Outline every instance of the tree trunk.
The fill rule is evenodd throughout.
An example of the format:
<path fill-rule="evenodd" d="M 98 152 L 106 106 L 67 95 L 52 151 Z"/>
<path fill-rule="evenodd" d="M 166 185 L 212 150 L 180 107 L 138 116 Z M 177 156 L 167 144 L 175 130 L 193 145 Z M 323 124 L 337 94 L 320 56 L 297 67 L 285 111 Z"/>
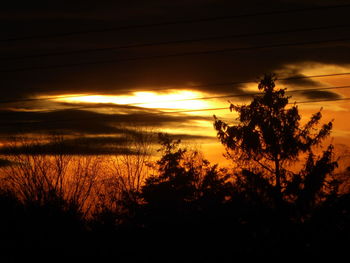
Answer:
<path fill-rule="evenodd" d="M 275 168 L 276 184 L 275 188 L 276 192 L 276 203 L 277 207 L 281 207 L 280 206 L 282 202 L 282 195 L 281 182 L 280 165 L 279 160 L 276 156 L 275 161 Z"/>

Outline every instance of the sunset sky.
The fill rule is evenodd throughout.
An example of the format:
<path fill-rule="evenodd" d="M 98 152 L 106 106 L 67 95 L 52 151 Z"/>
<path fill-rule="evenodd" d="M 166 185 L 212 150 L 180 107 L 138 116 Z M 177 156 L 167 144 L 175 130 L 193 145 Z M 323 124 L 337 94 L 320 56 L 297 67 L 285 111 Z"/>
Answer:
<path fill-rule="evenodd" d="M 157 0 L 143 1 L 52 1 L 3 2 L 0 12 L 1 27 L 0 44 L 1 103 L 0 107 L 1 143 L 6 143 L 8 136 L 25 135 L 31 138 L 56 133 L 67 135 L 72 142 L 94 144 L 97 148 L 120 143 L 119 139 L 126 129 L 168 132 L 201 148 L 209 159 L 215 162 L 221 160 L 223 148 L 215 137 L 213 126 L 213 114 L 233 124 L 236 115 L 229 111 L 229 101 L 236 104 L 248 103 L 252 94 L 257 92 L 257 80 L 265 73 L 276 73 L 281 80 L 276 83 L 278 87 L 287 89 L 292 97 L 290 102 L 300 102 L 299 109 L 304 120 L 322 107 L 323 123 L 334 119 L 332 141 L 340 150 L 350 145 L 350 26 L 348 19 L 350 10 L 349 1 L 325 0 L 291 0 L 251 1 L 190 0 L 168 1 Z M 124 146 L 119 144 L 121 153 Z"/>

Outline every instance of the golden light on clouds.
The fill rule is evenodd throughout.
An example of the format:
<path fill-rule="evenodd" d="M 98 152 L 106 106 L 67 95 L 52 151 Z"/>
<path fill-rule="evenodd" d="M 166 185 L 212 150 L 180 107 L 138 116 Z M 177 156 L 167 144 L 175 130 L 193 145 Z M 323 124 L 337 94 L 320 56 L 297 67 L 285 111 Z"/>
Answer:
<path fill-rule="evenodd" d="M 202 109 L 207 108 L 212 106 L 208 101 L 200 100 L 195 99 L 204 96 L 204 94 L 196 91 L 182 90 L 180 91 L 175 91 L 170 93 L 144 92 L 135 92 L 130 95 L 70 95 L 69 97 L 59 96 L 53 99 L 58 102 L 79 103 L 98 103 L 124 105 L 128 105 L 137 106 L 145 108 L 166 109 L 174 109 L 191 110 Z"/>
<path fill-rule="evenodd" d="M 276 70 L 276 74 L 280 77 L 284 77 L 285 72 L 295 73 L 299 73 L 304 75 L 307 76 L 334 74 L 338 74 L 345 73 L 349 72 L 350 68 L 350 64 L 348 65 L 342 65 L 330 64 L 311 62 L 304 62 L 300 63 L 292 64 L 287 64 L 283 66 L 280 70 Z M 336 79 L 341 78 L 341 76 L 337 76 L 335 77 L 331 77 L 331 79 Z"/>
<path fill-rule="evenodd" d="M 183 87 L 167 89 L 160 91 L 146 89 L 118 95 L 108 95 L 96 93 L 92 94 L 59 94 L 49 97 L 49 101 L 57 102 L 55 107 L 70 107 L 81 106 L 86 110 L 107 114 L 129 114 L 129 107 L 116 107 L 112 105 L 131 106 L 150 109 L 146 111 L 158 114 L 161 111 L 172 116 L 180 116 L 189 115 L 195 118 L 168 126 L 161 126 L 162 132 L 203 136 L 211 138 L 211 140 L 201 139 L 202 149 L 209 149 L 210 154 L 209 158 L 215 161 L 224 161 L 222 155 L 223 149 L 216 139 L 216 133 L 213 127 L 213 114 L 232 125 L 236 123 L 237 113 L 229 111 L 230 102 L 237 105 L 247 104 L 251 102 L 252 96 L 225 96 L 234 93 L 235 89 L 233 85 L 231 93 L 228 89 L 226 93 L 217 93 L 215 89 L 203 91 L 193 90 L 189 87 Z M 349 100 L 332 100 L 332 98 L 350 98 L 350 89 L 339 87 L 350 85 L 350 74 L 342 75 L 326 76 L 310 78 L 310 82 L 285 82 L 279 81 L 275 84 L 277 88 L 287 88 L 288 95 L 292 96 L 290 100 L 291 103 L 297 102 L 303 123 L 309 119 L 313 114 L 322 108 L 322 124 L 334 119 L 334 125 L 331 137 L 334 144 L 345 143 L 350 145 L 349 137 L 350 123 Z M 277 72 L 277 77 L 283 78 L 295 75 L 306 76 L 312 76 L 343 73 L 350 72 L 350 66 L 314 63 L 287 64 Z M 248 83 L 240 88 L 247 93 L 258 93 L 257 83 Z M 316 88 L 324 89 L 317 98 Z M 306 91 L 310 89 L 315 93 L 309 95 Z M 335 93 L 334 97 L 326 97 Z M 331 87 L 338 87 L 334 89 L 327 89 Z M 102 104 L 97 107 L 93 104 Z M 314 87 L 311 81 L 315 82 Z"/>

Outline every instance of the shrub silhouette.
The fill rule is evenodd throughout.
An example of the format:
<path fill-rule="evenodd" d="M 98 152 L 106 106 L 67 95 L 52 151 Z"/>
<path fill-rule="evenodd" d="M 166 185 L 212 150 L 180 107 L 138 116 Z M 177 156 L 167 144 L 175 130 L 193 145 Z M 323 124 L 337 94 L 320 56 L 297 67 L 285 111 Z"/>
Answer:
<path fill-rule="evenodd" d="M 228 181 L 228 176 L 224 170 L 219 170 L 216 165 L 212 165 L 206 160 L 202 158 L 199 152 L 181 148 L 179 140 L 173 141 L 170 136 L 163 134 L 159 134 L 162 156 L 155 164 L 157 174 L 149 177 L 142 188 L 141 195 L 145 203 L 144 207 L 150 216 L 154 216 L 157 223 L 178 223 L 182 220 L 192 220 L 198 216 L 199 211 L 203 211 L 211 206 L 219 205 L 225 202 L 226 198 L 230 196 L 230 184 Z"/>
<path fill-rule="evenodd" d="M 195 151 L 189 151 L 185 148 L 179 148 L 180 140 L 174 141 L 166 134 L 158 134 L 162 148 L 158 150 L 164 155 L 156 162 L 157 174 L 149 177 L 142 189 L 142 195 L 146 203 L 150 205 L 156 205 L 162 207 L 169 207 L 169 204 L 180 209 L 187 203 L 194 203 L 206 198 L 211 201 L 224 202 L 225 198 L 229 193 L 230 184 L 224 170 L 218 170 L 217 165 L 212 166 L 207 160 L 202 158 L 199 152 Z"/>
<path fill-rule="evenodd" d="M 333 156 L 333 146 L 329 145 L 322 153 L 315 150 L 331 132 L 332 121 L 316 129 L 322 117 L 321 112 L 315 113 L 305 125 L 301 125 L 301 119 L 297 105 L 289 105 L 290 97 L 286 96 L 285 89 L 275 89 L 275 77 L 267 74 L 258 85 L 262 93 L 254 97 L 250 104 L 241 106 L 231 105 L 231 109 L 238 113 L 238 125 L 230 125 L 216 118 L 214 124 L 218 137 L 227 150 L 227 156 L 235 162 L 235 170 L 220 168 L 206 160 L 200 152 L 182 147 L 180 140 L 175 140 L 169 135 L 159 134 L 161 156 L 158 161 L 152 162 L 149 153 L 150 140 L 147 136 L 134 145 L 130 136 L 130 147 L 137 155 L 114 156 L 115 160 L 106 162 L 97 156 L 70 156 L 57 152 L 50 156 L 32 153 L 6 155 L 1 168 L 0 207 L 2 214 L 0 221 L 1 246 L 11 254 L 20 249 L 28 254 L 54 253 L 62 250 L 71 255 L 88 255 L 111 256 L 122 262 L 138 261 L 189 262 L 206 260 L 232 262 L 243 256 L 247 259 L 254 254 L 269 258 L 294 254 L 317 255 L 324 252 L 341 254 L 350 240 L 350 200 L 348 188 L 343 184 L 342 192 L 337 190 L 341 180 L 348 182 L 349 173 L 344 173 L 341 178 L 333 174 L 337 164 Z M 149 169 L 153 169 L 153 174 L 147 177 Z"/>

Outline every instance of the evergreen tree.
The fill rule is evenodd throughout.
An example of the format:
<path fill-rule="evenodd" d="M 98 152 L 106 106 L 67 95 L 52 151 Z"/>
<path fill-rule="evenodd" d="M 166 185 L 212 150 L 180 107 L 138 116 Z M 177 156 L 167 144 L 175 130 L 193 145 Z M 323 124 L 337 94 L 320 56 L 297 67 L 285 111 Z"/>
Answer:
<path fill-rule="evenodd" d="M 329 145 L 319 157 L 314 154 L 314 148 L 318 145 L 330 134 L 332 127 L 332 120 L 318 129 L 316 128 L 322 116 L 320 111 L 316 112 L 304 126 L 300 122 L 301 118 L 296 103 L 290 105 L 289 101 L 290 97 L 286 95 L 286 89 L 276 89 L 274 75 L 265 75 L 257 87 L 262 93 L 254 97 L 249 105 L 230 105 L 230 110 L 238 113 L 238 125 L 230 125 L 214 116 L 215 120 L 214 126 L 218 137 L 227 150 L 229 156 L 234 157 L 239 163 L 243 171 L 237 181 L 251 183 L 250 176 L 257 177 L 256 192 L 263 191 L 274 200 L 275 205 L 278 206 L 287 201 L 309 208 L 316 202 L 332 192 L 336 191 L 335 180 L 329 180 L 329 176 L 337 165 L 332 159 L 333 146 Z M 307 156 L 305 165 L 299 172 L 295 172 L 293 166 L 299 161 L 301 156 Z M 326 189 L 328 185 L 333 189 Z M 245 184 L 246 188 L 250 186 Z"/>

